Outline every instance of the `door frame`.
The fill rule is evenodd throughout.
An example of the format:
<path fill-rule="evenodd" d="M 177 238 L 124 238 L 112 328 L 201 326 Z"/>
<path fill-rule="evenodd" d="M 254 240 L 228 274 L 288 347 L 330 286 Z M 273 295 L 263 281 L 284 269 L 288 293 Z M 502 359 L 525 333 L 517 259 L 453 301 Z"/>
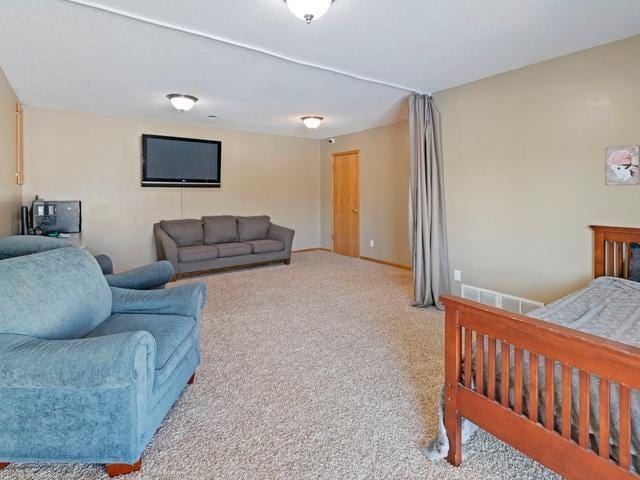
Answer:
<path fill-rule="evenodd" d="M 334 186 L 335 166 L 336 157 L 357 154 L 358 158 L 357 165 L 358 191 L 358 231 L 357 254 L 354 258 L 360 258 L 360 237 L 361 223 L 360 219 L 361 215 L 361 197 L 360 166 L 360 149 L 354 149 L 354 150 L 332 153 L 331 176 L 331 251 L 335 253 L 335 243 L 334 222 L 335 218 L 334 205 L 334 198 L 335 190 Z"/>

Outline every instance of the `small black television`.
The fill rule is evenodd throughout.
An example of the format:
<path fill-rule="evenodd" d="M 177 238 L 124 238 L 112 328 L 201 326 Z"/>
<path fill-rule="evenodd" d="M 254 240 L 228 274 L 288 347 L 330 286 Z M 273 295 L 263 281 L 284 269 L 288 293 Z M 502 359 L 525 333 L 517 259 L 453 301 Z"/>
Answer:
<path fill-rule="evenodd" d="M 222 143 L 218 141 L 143 134 L 142 139 L 142 177 L 141 186 L 149 187 L 221 187 L 221 157 Z"/>

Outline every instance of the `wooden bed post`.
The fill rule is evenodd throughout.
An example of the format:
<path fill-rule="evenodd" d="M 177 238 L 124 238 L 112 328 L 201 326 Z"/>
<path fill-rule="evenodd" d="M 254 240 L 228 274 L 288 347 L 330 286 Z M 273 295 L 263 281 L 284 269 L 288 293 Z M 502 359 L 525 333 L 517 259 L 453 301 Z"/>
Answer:
<path fill-rule="evenodd" d="M 445 320 L 445 417 L 444 422 L 447 435 L 449 442 L 449 450 L 447 458 L 448 462 L 455 466 L 459 466 L 461 462 L 461 418 L 459 414 L 457 403 L 457 392 L 460 379 L 461 359 L 461 329 L 458 319 L 458 310 L 453 306 L 447 306 Z"/>
<path fill-rule="evenodd" d="M 593 257 L 594 259 L 594 278 L 598 278 L 606 275 L 606 271 L 605 252 L 606 246 L 605 235 L 604 231 L 596 227 L 592 226 L 594 233 Z"/>

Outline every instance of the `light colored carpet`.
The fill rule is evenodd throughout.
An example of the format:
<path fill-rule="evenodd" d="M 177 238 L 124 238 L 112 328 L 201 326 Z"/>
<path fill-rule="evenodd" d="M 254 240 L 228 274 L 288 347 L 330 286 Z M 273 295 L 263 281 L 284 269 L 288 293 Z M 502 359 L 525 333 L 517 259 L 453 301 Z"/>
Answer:
<path fill-rule="evenodd" d="M 203 323 L 202 361 L 195 384 L 187 388 L 143 456 L 143 471 L 121 479 L 419 479 L 523 479 L 558 478 L 545 469 L 482 431 L 477 434 L 465 451 L 463 467 L 453 468 L 444 461 L 433 463 L 421 456 L 419 448 L 436 432 L 438 395 L 442 377 L 443 315 L 438 311 L 414 309 L 409 305 L 410 272 L 324 252 L 295 254 L 291 266 L 272 266 L 218 274 L 184 281 L 206 281 L 210 291 Z M 12 465 L 0 474 L 0 479 L 107 478 L 102 468 L 96 465 Z"/>

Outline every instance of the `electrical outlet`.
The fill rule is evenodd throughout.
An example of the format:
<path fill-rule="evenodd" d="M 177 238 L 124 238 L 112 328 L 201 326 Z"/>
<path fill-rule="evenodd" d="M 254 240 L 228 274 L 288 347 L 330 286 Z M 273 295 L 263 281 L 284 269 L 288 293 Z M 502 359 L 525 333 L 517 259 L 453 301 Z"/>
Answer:
<path fill-rule="evenodd" d="M 374 240 L 370 240 L 370 247 L 373 248 L 374 248 Z"/>
<path fill-rule="evenodd" d="M 461 280 L 461 271 L 459 270 L 454 270 L 454 280 L 460 282 Z"/>

